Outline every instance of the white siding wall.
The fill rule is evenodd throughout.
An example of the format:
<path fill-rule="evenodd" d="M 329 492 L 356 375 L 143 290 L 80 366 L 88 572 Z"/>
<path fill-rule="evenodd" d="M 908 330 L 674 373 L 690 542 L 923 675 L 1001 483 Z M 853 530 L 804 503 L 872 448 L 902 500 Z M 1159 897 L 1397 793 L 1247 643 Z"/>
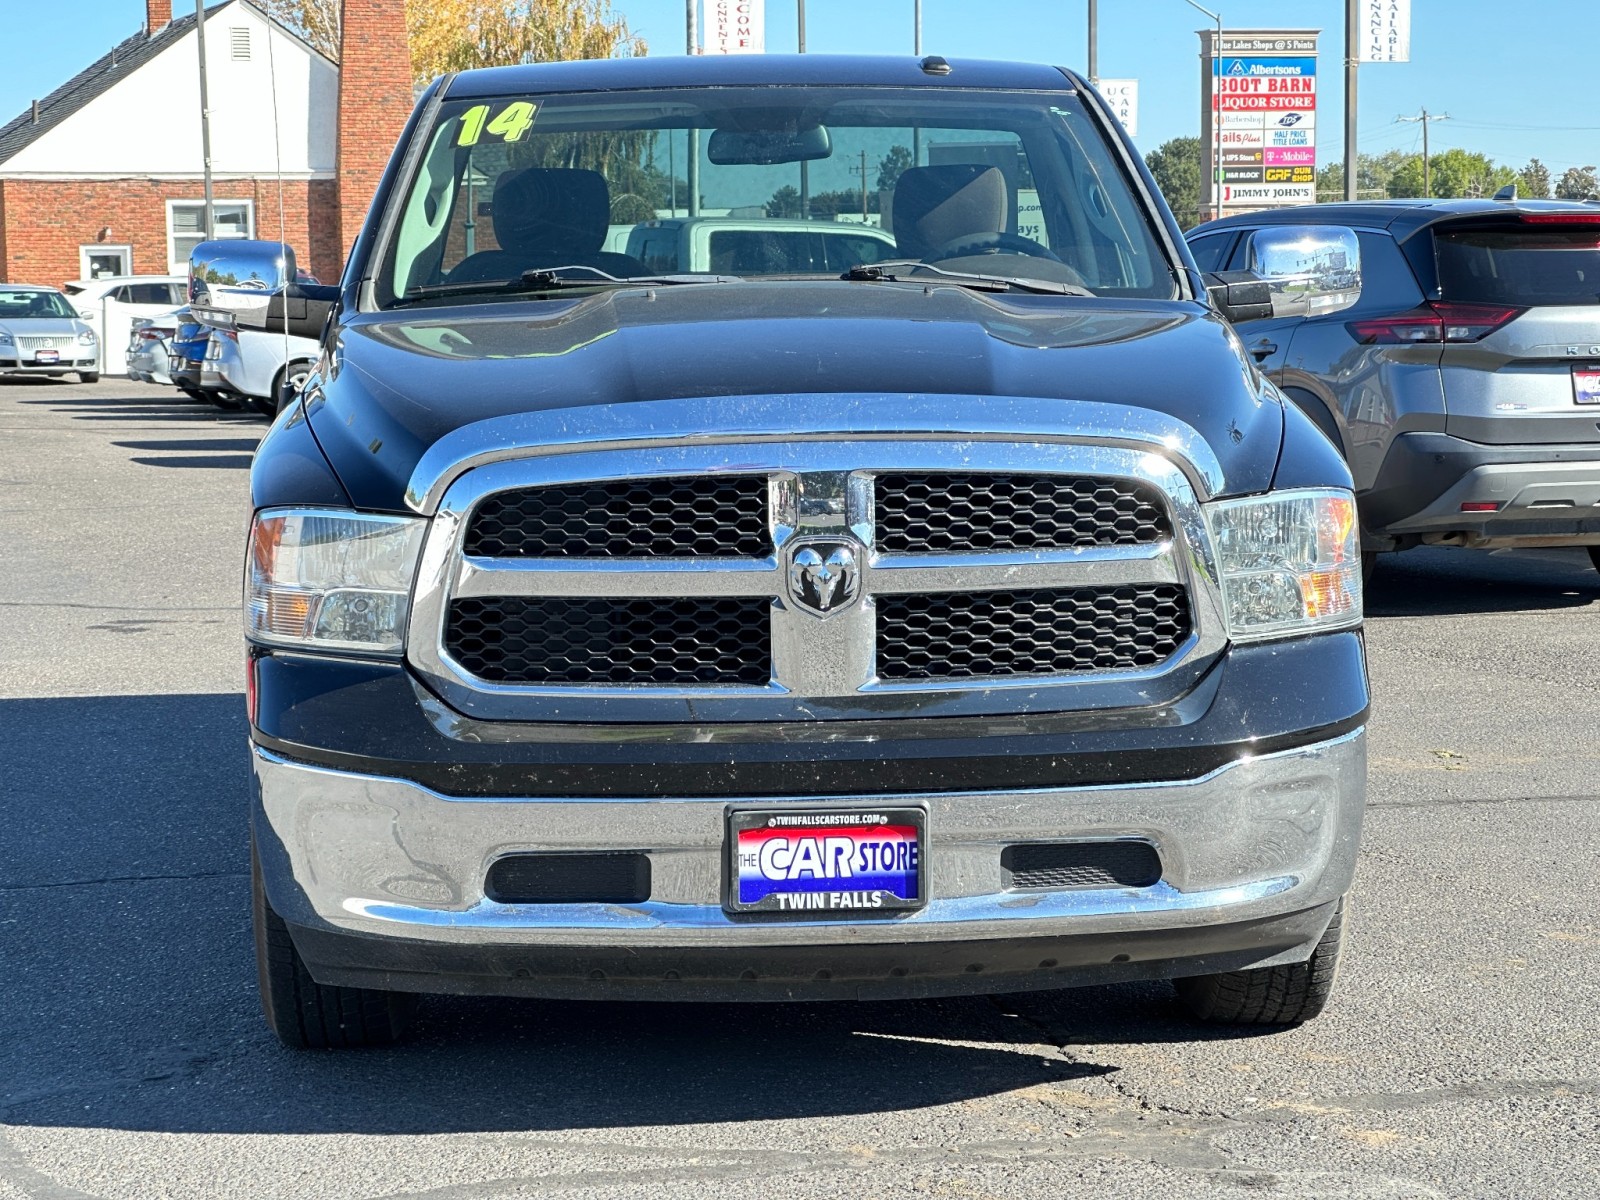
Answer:
<path fill-rule="evenodd" d="M 217 175 L 271 175 L 276 171 L 272 95 L 267 39 L 272 36 L 283 169 L 288 178 L 332 177 L 336 164 L 337 68 L 273 26 L 248 5 L 234 4 L 211 16 L 206 24 L 213 169 Z M 192 31 L 1 166 L 0 176 L 83 176 L 194 177 L 202 173 L 197 37 Z M 250 61 L 235 61 L 231 56 L 233 28 L 250 29 Z"/>

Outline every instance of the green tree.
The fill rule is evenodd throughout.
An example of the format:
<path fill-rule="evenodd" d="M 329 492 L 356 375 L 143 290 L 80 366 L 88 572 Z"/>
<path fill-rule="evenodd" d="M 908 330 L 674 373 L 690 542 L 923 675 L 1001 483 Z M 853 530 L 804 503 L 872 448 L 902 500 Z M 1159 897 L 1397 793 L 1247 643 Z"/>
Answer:
<path fill-rule="evenodd" d="M 765 205 L 767 217 L 776 219 L 789 218 L 798 218 L 801 214 L 801 198 L 798 189 L 791 185 L 784 185 L 777 190 Z"/>
<path fill-rule="evenodd" d="M 1186 229 L 1198 223 L 1201 179 L 1201 145 L 1198 137 L 1183 137 L 1170 140 L 1146 156 L 1146 163 L 1180 226 Z"/>
<path fill-rule="evenodd" d="M 1395 198 L 1431 196 L 1439 198 L 1487 197 L 1509 184 L 1517 182 L 1518 175 L 1514 168 L 1496 164 L 1486 155 L 1453 148 L 1430 157 L 1428 164 L 1431 180 L 1426 176 L 1421 156 L 1411 156 L 1388 178 L 1387 194 Z"/>
<path fill-rule="evenodd" d="M 1520 195 L 1535 198 L 1548 198 L 1551 193 L 1552 180 L 1548 168 L 1537 158 L 1532 158 L 1519 174 L 1517 181 Z"/>
<path fill-rule="evenodd" d="M 903 172 L 913 165 L 912 150 L 908 147 L 899 144 L 892 146 L 879 163 L 876 187 L 879 192 L 892 190 Z"/>
<path fill-rule="evenodd" d="M 1565 170 L 1555 188 L 1555 197 L 1559 199 L 1581 200 L 1600 195 L 1600 177 L 1597 177 L 1595 165 L 1579 167 L 1575 166 Z"/>

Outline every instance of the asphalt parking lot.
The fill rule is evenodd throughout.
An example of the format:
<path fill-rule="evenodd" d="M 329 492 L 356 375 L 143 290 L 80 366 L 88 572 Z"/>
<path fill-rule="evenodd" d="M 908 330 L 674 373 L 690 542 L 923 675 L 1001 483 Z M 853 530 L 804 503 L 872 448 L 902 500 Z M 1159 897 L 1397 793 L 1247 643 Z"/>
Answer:
<path fill-rule="evenodd" d="M 1168 985 L 1131 985 L 986 1000 L 773 1008 L 542 1004 L 449 998 L 428 1001 L 414 1036 L 392 1051 L 293 1055 L 274 1042 L 258 1014 L 248 914 L 245 739 L 238 598 L 250 454 L 266 423 L 187 402 L 176 391 L 113 381 L 0 383 L 0 1200 L 162 1197 L 765 1197 L 1591 1197 L 1600 1193 L 1600 921 L 1594 904 L 1600 869 L 1600 580 L 1582 553 L 1418 551 L 1387 561 L 1369 595 L 1369 641 L 1376 696 L 1368 818 L 1346 961 L 1332 1012 L 1300 1030 L 1258 1034 L 1204 1031 L 1179 1018 Z"/>

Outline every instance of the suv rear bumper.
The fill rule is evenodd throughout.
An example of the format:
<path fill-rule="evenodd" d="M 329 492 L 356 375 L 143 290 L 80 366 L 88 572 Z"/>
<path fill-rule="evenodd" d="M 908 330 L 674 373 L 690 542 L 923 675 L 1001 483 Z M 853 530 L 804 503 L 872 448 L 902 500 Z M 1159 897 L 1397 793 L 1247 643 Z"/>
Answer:
<path fill-rule="evenodd" d="M 751 919 L 722 910 L 726 800 L 448 798 L 412 782 L 304 765 L 256 747 L 254 829 L 269 900 L 286 921 L 312 975 L 323 982 L 408 990 L 579 997 L 807 999 L 987 992 L 1200 973 L 1305 959 L 1352 879 L 1364 803 L 1365 733 L 1361 728 L 1331 740 L 1235 762 L 1194 780 L 1085 787 L 897 795 L 894 802 L 928 806 L 929 903 L 912 915 L 876 920 Z M 508 851 L 607 849 L 648 852 L 654 882 L 650 900 L 634 904 L 501 904 L 484 897 L 488 865 Z M 1160 850 L 1164 876 L 1152 887 L 1006 891 L 1001 847 L 1019 841 L 1130 837 L 1149 838 Z M 868 791 L 857 803 L 884 804 Z"/>
<path fill-rule="evenodd" d="M 1600 544 L 1600 442 L 1570 445 L 1495 445 L 1476 443 L 1440 433 L 1412 433 L 1395 438 L 1373 487 L 1360 498 L 1365 525 L 1375 534 L 1483 548 Z M 1496 504 L 1493 511 L 1463 512 L 1462 505 Z"/>

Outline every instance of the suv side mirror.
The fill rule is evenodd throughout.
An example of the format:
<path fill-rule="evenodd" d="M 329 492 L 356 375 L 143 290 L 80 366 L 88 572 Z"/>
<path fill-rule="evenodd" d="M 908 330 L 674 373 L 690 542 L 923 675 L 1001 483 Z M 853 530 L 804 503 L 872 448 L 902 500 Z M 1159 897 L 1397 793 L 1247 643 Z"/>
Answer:
<path fill-rule="evenodd" d="M 1204 277 L 1209 301 L 1225 319 L 1234 324 L 1274 316 L 1270 285 L 1248 270 L 1207 273 Z"/>
<path fill-rule="evenodd" d="M 1341 226 L 1299 226 L 1277 225 L 1257 229 L 1248 236 L 1246 265 L 1251 272 L 1269 284 L 1273 316 L 1321 316 L 1347 309 L 1359 299 L 1362 285 L 1360 245 L 1355 231 Z"/>

